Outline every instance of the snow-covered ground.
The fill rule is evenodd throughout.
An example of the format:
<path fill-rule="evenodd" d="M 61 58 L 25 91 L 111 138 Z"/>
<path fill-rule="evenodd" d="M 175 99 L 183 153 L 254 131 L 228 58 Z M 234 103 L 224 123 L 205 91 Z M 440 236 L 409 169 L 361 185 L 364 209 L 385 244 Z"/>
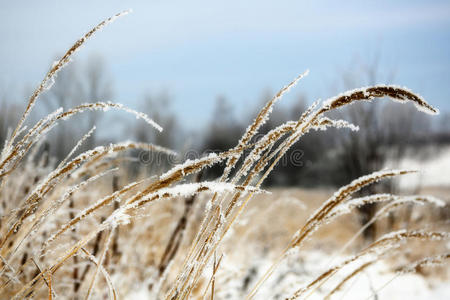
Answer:
<path fill-rule="evenodd" d="M 365 300 L 385 300 L 422 300 L 426 299 L 441 300 L 450 299 L 450 283 L 441 280 L 427 278 L 420 275 L 411 273 L 398 275 L 392 271 L 386 263 L 378 262 L 346 283 L 340 291 L 333 295 L 331 299 Z M 297 290 L 328 268 L 327 264 L 330 262 L 330 255 L 318 250 L 291 256 L 285 262 L 280 265 L 260 289 L 254 299 L 285 299 L 293 294 Z M 221 266 L 222 270 L 216 275 L 216 287 L 214 299 L 244 299 L 250 289 L 243 290 L 243 281 L 239 271 L 240 267 L 234 264 L 227 257 Z M 349 270 L 343 269 L 322 286 L 312 292 L 298 299 L 323 299 L 345 276 L 349 274 Z M 150 299 L 155 296 L 148 293 L 147 284 L 137 288 L 129 295 L 129 299 Z M 270 262 L 262 260 L 256 260 L 257 270 L 251 280 L 249 286 L 251 288 L 264 270 L 270 266 Z M 336 258 L 335 262 L 340 261 Z"/>
<path fill-rule="evenodd" d="M 400 187 L 408 189 L 413 189 L 418 187 L 422 188 L 427 187 L 450 187 L 450 146 L 446 146 L 434 151 L 429 151 L 428 157 L 422 157 L 418 155 L 409 155 L 404 158 L 397 164 L 388 163 L 387 166 L 392 168 L 411 169 L 418 170 L 419 173 L 401 177 L 399 180 Z"/>
<path fill-rule="evenodd" d="M 373 265 L 357 275 L 346 283 L 341 290 L 332 296 L 331 299 L 362 300 L 360 299 L 381 300 L 386 299 L 393 300 L 397 299 L 401 300 L 410 299 L 408 300 L 430 299 L 441 300 L 450 299 L 450 283 L 435 279 L 428 279 L 420 275 L 411 273 L 398 275 L 391 270 L 387 263 L 381 261 Z M 330 267 L 330 255 L 320 251 L 315 251 L 302 255 L 302 264 L 297 263 L 295 257 L 290 258 L 272 277 L 261 290 L 255 299 L 284 299 L 326 270 Z M 318 288 L 311 293 L 306 293 L 307 299 L 322 299 L 346 276 L 351 273 L 354 268 L 340 271 L 322 286 Z M 334 259 L 336 264 L 341 259 Z M 278 287 L 280 292 L 274 294 Z M 298 299 L 305 299 L 304 296 Z"/>

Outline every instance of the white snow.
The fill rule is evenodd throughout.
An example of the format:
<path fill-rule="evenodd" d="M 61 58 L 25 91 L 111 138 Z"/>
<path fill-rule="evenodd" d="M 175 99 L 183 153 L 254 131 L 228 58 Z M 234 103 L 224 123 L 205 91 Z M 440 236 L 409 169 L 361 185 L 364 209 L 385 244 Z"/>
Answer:
<path fill-rule="evenodd" d="M 427 159 L 423 159 L 419 157 L 411 157 L 411 156 L 403 158 L 396 167 L 399 168 L 409 168 L 419 170 L 419 173 L 406 176 L 402 176 L 398 178 L 398 182 L 401 188 L 406 189 L 421 187 L 450 187 L 450 146 L 442 148 L 437 152 Z M 393 163 L 388 162 L 388 165 Z"/>
<path fill-rule="evenodd" d="M 425 299 L 442 300 L 449 299 L 450 291 L 450 285 L 446 282 L 429 279 L 417 274 L 411 273 L 399 275 L 390 270 L 388 263 L 378 262 L 348 281 L 337 293 L 333 295 L 331 299 L 362 300 L 382 300 L 386 299 L 393 300 L 421 300 Z M 284 299 L 290 296 L 313 277 L 319 275 L 324 269 L 324 261 L 329 261 L 329 256 L 324 252 L 317 250 L 292 256 L 278 267 L 269 279 L 261 288 L 253 299 Z M 244 299 L 247 293 L 242 293 L 242 277 L 233 275 L 242 274 L 242 270 L 239 264 L 234 265 L 229 256 L 222 266 L 223 273 L 217 272 L 216 281 L 217 286 L 226 285 L 216 291 L 215 299 Z M 333 278 L 309 295 L 308 300 L 323 299 L 347 273 L 337 273 Z M 151 297 L 147 284 L 143 283 L 140 287 L 134 288 L 127 298 L 139 300 Z M 258 273 L 264 271 L 271 263 L 259 257 L 255 262 L 259 268 Z M 256 282 L 252 281 L 250 288 Z"/>

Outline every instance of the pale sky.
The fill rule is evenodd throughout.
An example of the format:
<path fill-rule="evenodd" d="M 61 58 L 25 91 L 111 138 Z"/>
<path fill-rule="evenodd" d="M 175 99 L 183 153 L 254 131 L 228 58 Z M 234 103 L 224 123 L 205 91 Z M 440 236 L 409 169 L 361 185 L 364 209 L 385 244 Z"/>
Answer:
<path fill-rule="evenodd" d="M 422 95 L 429 102 L 444 111 L 450 111 L 450 1 L 284 1 L 249 0 L 245 1 L 134 1 L 0 1 L 0 87 L 12 89 L 25 100 L 23 90 L 25 86 L 33 87 L 37 85 L 48 69 L 56 54 L 64 51 L 83 34 L 101 20 L 122 10 L 132 8 L 133 12 L 110 25 L 96 35 L 75 55 L 74 60 L 82 61 L 93 52 L 104 56 L 114 82 L 115 99 L 97 99 L 117 101 L 137 108 L 145 92 L 158 93 L 166 89 L 174 100 L 174 109 L 188 126 L 195 127 L 207 121 L 217 95 L 226 96 L 235 106 L 235 110 L 247 112 L 255 108 L 264 90 L 276 91 L 306 69 L 310 69 L 310 75 L 296 87 L 286 101 L 285 105 L 292 103 L 298 94 L 306 94 L 310 100 L 332 96 L 337 91 L 331 88 L 337 81 L 341 70 L 356 68 L 358 64 L 380 53 L 381 84 L 394 72 L 394 84 L 405 86 Z"/>

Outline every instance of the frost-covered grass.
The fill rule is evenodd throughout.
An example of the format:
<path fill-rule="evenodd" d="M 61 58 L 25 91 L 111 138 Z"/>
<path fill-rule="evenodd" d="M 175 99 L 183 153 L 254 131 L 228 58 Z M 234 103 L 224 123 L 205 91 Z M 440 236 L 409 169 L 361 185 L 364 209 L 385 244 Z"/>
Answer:
<path fill-rule="evenodd" d="M 29 114 L 43 92 L 50 87 L 58 71 L 68 63 L 75 52 L 97 31 L 122 14 L 118 14 L 96 26 L 73 45 L 52 67 L 30 98 L 23 116 L 5 144 L 0 157 L 0 191 L 1 211 L 0 244 L 0 294 L 6 298 L 104 298 L 126 298 L 145 289 L 145 295 L 154 298 L 176 299 L 199 298 L 298 298 L 334 296 L 362 273 L 383 261 L 389 261 L 394 255 L 397 271 L 413 272 L 445 263 L 449 257 L 444 243 L 449 237 L 446 226 L 437 226 L 445 202 L 423 195 L 391 195 L 383 194 L 357 198 L 357 192 L 369 185 L 398 176 L 408 176 L 413 170 L 383 170 L 356 179 L 313 206 L 291 197 L 268 196 L 261 189 L 265 179 L 290 147 L 305 135 L 332 127 L 353 131 L 359 128 L 343 120 L 333 120 L 326 116 L 329 112 L 359 101 L 377 101 L 386 97 L 401 102 L 412 102 L 423 112 L 436 114 L 437 110 L 416 94 L 405 88 L 381 85 L 352 90 L 322 102 L 316 102 L 296 119 L 280 125 L 255 141 L 256 135 L 269 118 L 274 104 L 308 73 L 303 73 L 282 89 L 263 107 L 233 149 L 185 162 L 155 176 L 132 181 L 122 158 L 132 149 L 175 154 L 171 150 L 156 145 L 130 142 L 102 146 L 76 155 L 76 151 L 92 132 L 87 133 L 62 162 L 56 163 L 38 150 L 46 135 L 59 122 L 70 121 L 71 116 L 90 110 L 118 109 L 134 115 L 161 132 L 161 127 L 145 115 L 110 101 L 89 103 L 64 111 L 60 109 L 26 128 Z M 406 206 L 411 213 L 419 205 L 423 216 L 433 216 L 428 222 L 410 222 L 412 214 L 407 214 L 409 219 L 396 229 L 398 223 L 392 222 L 375 241 L 359 245 L 361 231 L 357 228 L 344 235 L 336 225 L 343 218 L 355 215 L 355 209 L 368 203 L 379 203 L 384 206 L 371 222 L 380 222 Z M 204 181 L 198 175 L 202 170 L 219 163 L 226 165 L 222 176 L 212 181 Z M 314 251 L 315 247 L 329 245 L 323 234 L 338 241 L 325 255 Z M 402 261 L 398 257 L 406 257 L 410 245 L 421 245 L 421 251 L 414 252 L 413 259 Z M 319 255 L 323 264 L 317 264 L 311 255 Z M 258 201 L 255 196 L 269 197 L 270 201 Z M 290 208 L 284 213 L 275 213 L 285 206 Z"/>

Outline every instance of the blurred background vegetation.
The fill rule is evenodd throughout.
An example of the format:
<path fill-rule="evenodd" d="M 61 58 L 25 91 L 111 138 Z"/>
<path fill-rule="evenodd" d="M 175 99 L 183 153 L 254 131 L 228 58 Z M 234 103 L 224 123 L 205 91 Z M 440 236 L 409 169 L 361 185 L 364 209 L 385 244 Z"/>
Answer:
<path fill-rule="evenodd" d="M 309 187 L 322 186 L 337 187 L 365 174 L 384 168 L 390 162 L 399 161 L 408 154 L 427 159 L 450 145 L 450 115 L 444 111 L 436 119 L 419 112 L 412 106 L 383 101 L 372 103 L 359 103 L 339 112 L 335 117 L 345 119 L 360 126 L 360 131 L 334 130 L 307 135 L 291 149 L 287 156 L 273 172 L 266 184 L 270 186 L 296 186 Z M 61 122 L 45 143 L 51 155 L 59 161 L 63 159 L 78 140 L 96 124 L 98 128 L 79 151 L 84 151 L 98 145 L 123 140 L 133 140 L 153 143 L 174 149 L 181 153 L 181 158 L 194 158 L 206 153 L 224 151 L 234 146 L 260 107 L 276 93 L 268 89 L 261 91 L 261 98 L 249 101 L 252 113 L 242 118 L 236 113 L 237 109 L 227 97 L 220 95 L 210 100 L 215 103 L 213 112 L 207 117 L 207 125 L 200 130 L 189 128 L 180 122 L 180 116 L 170 107 L 173 100 L 169 92 L 164 90 L 154 93 L 143 93 L 138 109 L 146 113 L 164 128 L 163 133 L 158 133 L 144 124 L 117 114 L 103 114 L 95 111 L 84 114 L 71 124 Z M 60 107 L 67 109 L 82 103 L 114 98 L 114 80 L 102 55 L 92 55 L 83 61 L 75 61 L 59 74 L 53 87 L 41 100 L 44 104 L 35 113 L 36 117 L 47 114 Z M 380 82 L 390 83 L 392 78 L 387 77 L 378 70 L 378 58 L 337 75 L 338 88 L 330 86 L 330 90 L 343 91 Z M 274 110 L 273 115 L 261 131 L 262 134 L 286 121 L 297 119 L 313 100 L 302 94 L 297 94 L 294 106 L 278 105 Z M 22 110 L 20 103 L 9 98 L 8 90 L 2 90 L 0 101 L 0 141 L 4 143 L 10 127 L 15 123 Z M 166 168 L 175 162 L 168 159 L 152 160 L 162 165 L 142 164 L 136 152 L 137 165 L 148 170 Z M 214 177 L 221 173 L 220 166 L 208 171 L 207 176 Z M 202 107 L 197 109 L 202 115 Z M 131 167 L 136 171 L 136 165 Z"/>

